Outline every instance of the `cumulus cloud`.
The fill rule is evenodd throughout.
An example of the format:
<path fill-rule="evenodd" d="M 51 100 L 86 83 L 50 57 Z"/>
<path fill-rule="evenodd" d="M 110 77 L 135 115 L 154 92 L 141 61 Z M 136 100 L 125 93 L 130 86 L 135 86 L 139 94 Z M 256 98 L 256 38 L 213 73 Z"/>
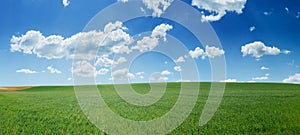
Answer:
<path fill-rule="evenodd" d="M 290 76 L 282 81 L 285 83 L 296 83 L 300 84 L 300 73 L 296 73 L 295 75 Z"/>
<path fill-rule="evenodd" d="M 124 45 L 128 45 L 132 43 L 132 39 L 129 34 L 125 33 L 126 27 L 124 27 L 122 22 L 117 21 L 114 23 L 109 23 L 105 26 L 104 31 L 97 31 L 81 32 L 74 35 L 68 38 L 65 38 L 59 35 L 55 35 L 45 36 L 39 31 L 32 30 L 28 31 L 25 35 L 18 36 L 12 36 L 11 41 L 11 52 L 22 52 L 26 54 L 34 54 L 41 58 L 53 59 L 70 58 L 76 58 L 90 60 L 94 58 L 99 48 L 105 46 L 113 46 L 108 48 L 112 48 L 113 53 L 128 53 L 127 47 Z M 73 55 L 76 47 L 76 56 Z"/>
<path fill-rule="evenodd" d="M 176 71 L 181 72 L 182 71 L 181 66 L 175 66 L 174 69 Z"/>
<path fill-rule="evenodd" d="M 56 69 L 51 66 L 48 66 L 47 68 L 50 72 L 52 74 L 61 74 L 62 72 L 60 70 Z"/>
<path fill-rule="evenodd" d="M 115 66 L 119 64 L 121 64 L 128 61 L 127 60 L 125 57 L 120 57 L 114 61 L 115 60 L 110 59 L 108 55 L 101 55 L 103 56 L 99 56 L 96 61 L 95 64 L 95 66 L 108 67 Z"/>
<path fill-rule="evenodd" d="M 250 32 L 254 31 L 256 28 L 255 26 L 251 26 L 249 29 Z"/>
<path fill-rule="evenodd" d="M 251 55 L 257 59 L 260 59 L 262 56 L 267 55 L 277 55 L 281 53 L 287 54 L 291 52 L 287 50 L 282 51 L 278 48 L 274 46 L 272 47 L 266 46 L 263 42 L 259 41 L 255 41 L 255 42 L 247 44 L 241 47 L 241 51 L 243 54 L 243 56 Z"/>
<path fill-rule="evenodd" d="M 152 32 L 150 36 L 145 36 L 140 41 L 136 41 L 126 32 L 127 28 L 123 26 L 123 22 L 117 21 L 115 22 L 111 22 L 106 25 L 102 31 L 96 31 L 96 30 L 85 32 L 81 32 L 66 38 L 60 35 L 51 35 L 47 36 L 42 34 L 40 31 L 33 30 L 27 31 L 24 35 L 18 36 L 12 36 L 10 43 L 11 49 L 10 47 L 11 52 L 21 52 L 25 54 L 30 54 L 35 55 L 40 58 L 53 59 L 76 59 L 77 61 L 72 69 L 72 73 L 82 77 L 93 77 L 93 76 L 106 74 L 108 71 L 108 67 L 123 63 L 127 61 L 127 59 L 123 57 L 113 60 L 112 58 L 113 54 L 131 53 L 135 49 L 142 52 L 148 50 L 155 48 L 158 44 L 160 40 L 167 41 L 166 37 L 167 33 L 166 32 L 174 28 L 173 26 L 166 24 L 161 24 L 155 27 Z M 52 73 L 59 73 L 61 72 L 51 66 L 47 69 Z M 133 74 L 126 74 L 125 76 L 130 76 L 132 79 Z M 102 68 L 98 72 L 96 69 L 98 66 Z M 93 59 L 96 59 L 95 63 L 91 63 Z M 102 50 L 101 54 L 97 51 L 100 49 Z M 138 77 L 143 78 L 143 75 Z"/>
<path fill-rule="evenodd" d="M 148 9 L 153 10 L 152 16 L 155 17 L 160 17 L 166 10 L 171 4 L 174 1 L 172 0 L 143 0 L 143 2 Z"/>
<path fill-rule="evenodd" d="M 165 70 L 161 72 L 161 75 L 170 75 L 172 73 L 170 71 L 166 70 Z"/>
<path fill-rule="evenodd" d="M 195 48 L 195 50 L 193 50 L 189 51 L 189 53 L 192 58 L 196 58 L 201 57 L 203 59 L 207 58 L 205 57 L 212 58 L 213 58 L 224 55 L 225 53 L 225 51 L 219 48 L 213 46 L 209 47 L 211 46 L 206 46 L 205 49 L 205 51 L 199 47 Z"/>
<path fill-rule="evenodd" d="M 185 62 L 185 58 L 182 56 L 181 56 L 177 59 L 173 61 L 176 63 L 180 63 Z"/>
<path fill-rule="evenodd" d="M 261 70 L 269 70 L 269 68 L 264 66 L 263 66 L 262 65 Z"/>
<path fill-rule="evenodd" d="M 269 79 L 269 75 L 271 74 L 265 74 L 264 76 L 260 77 L 256 77 L 252 78 L 252 81 L 259 81 L 268 80 Z"/>
<path fill-rule="evenodd" d="M 76 62 L 72 70 L 72 73 L 78 76 L 83 77 L 94 77 L 96 72 L 96 68 L 91 64 L 87 61 L 79 61 L 77 62 Z"/>
<path fill-rule="evenodd" d="M 200 56 L 203 58 L 201 59 L 205 59 L 205 54 L 204 50 L 199 47 L 196 47 L 195 50 L 190 50 L 189 53 L 192 58 L 198 58 Z"/>
<path fill-rule="evenodd" d="M 157 26 L 153 29 L 151 36 L 146 36 L 141 39 L 142 40 L 137 41 L 137 45 L 132 47 L 132 49 L 137 50 L 141 51 L 139 52 L 143 52 L 145 51 L 154 49 L 158 44 L 159 43 L 159 39 L 162 38 L 164 42 L 165 41 L 167 40 L 166 37 L 167 33 L 166 32 L 174 28 L 172 27 L 174 26 L 167 24 L 161 24 Z"/>
<path fill-rule="evenodd" d="M 207 57 L 212 58 L 219 56 L 224 55 L 225 52 L 223 52 L 225 51 L 221 49 L 213 46 L 209 47 L 211 46 L 206 46 L 205 51 L 206 49 L 205 53 Z"/>
<path fill-rule="evenodd" d="M 64 6 L 65 7 L 69 6 L 70 2 L 69 0 L 62 0 L 62 2 Z"/>
<path fill-rule="evenodd" d="M 18 73 L 33 74 L 38 73 L 38 72 L 33 70 L 27 69 L 22 69 L 15 71 Z"/>
<path fill-rule="evenodd" d="M 135 76 L 132 72 L 131 74 L 127 68 L 122 68 L 124 69 L 119 69 L 112 72 L 112 80 L 122 80 L 131 79 L 135 79 Z"/>
<path fill-rule="evenodd" d="M 247 0 L 192 0 L 192 4 L 193 6 L 197 6 L 198 8 L 209 12 L 210 13 L 209 15 L 203 14 L 201 20 L 204 21 L 217 21 L 221 19 L 227 12 L 235 12 L 239 14 L 241 14 L 243 9 L 245 6 Z"/>
<path fill-rule="evenodd" d="M 100 68 L 102 69 L 98 70 L 96 74 L 99 75 L 104 75 L 108 73 L 110 71 L 106 68 Z"/>

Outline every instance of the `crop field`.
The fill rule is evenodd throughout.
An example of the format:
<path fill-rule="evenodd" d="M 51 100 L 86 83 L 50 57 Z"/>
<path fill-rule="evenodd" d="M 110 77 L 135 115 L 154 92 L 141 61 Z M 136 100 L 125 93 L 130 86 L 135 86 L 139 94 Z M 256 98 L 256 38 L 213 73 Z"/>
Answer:
<path fill-rule="evenodd" d="M 227 83 L 223 99 L 217 111 L 212 119 L 205 126 L 199 126 L 199 119 L 209 93 L 210 83 L 200 83 L 200 91 L 197 102 L 192 112 L 186 120 L 177 128 L 169 134 L 300 134 L 300 85 L 292 84 L 252 83 Z M 35 87 L 19 91 L 6 91 L 0 90 L 0 135 L 13 134 L 105 134 L 90 122 L 81 110 L 76 98 L 75 93 L 72 86 L 57 86 L 45 87 Z M 99 85 L 98 88 L 106 102 L 113 111 L 125 118 L 135 120 L 150 120 L 161 116 L 169 111 L 175 103 L 178 97 L 180 90 L 180 83 L 168 83 L 166 92 L 160 101 L 151 106 L 143 107 L 134 106 L 129 104 L 118 96 L 112 85 Z M 133 84 L 133 88 L 140 93 L 147 93 L 149 90 L 149 84 Z"/>

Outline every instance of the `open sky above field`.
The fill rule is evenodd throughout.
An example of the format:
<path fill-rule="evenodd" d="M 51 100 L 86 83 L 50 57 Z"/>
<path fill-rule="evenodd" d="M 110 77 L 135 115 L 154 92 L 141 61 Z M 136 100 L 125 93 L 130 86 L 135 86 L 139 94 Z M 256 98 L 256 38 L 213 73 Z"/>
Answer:
<path fill-rule="evenodd" d="M 114 80 L 129 78 L 130 82 L 167 81 L 211 81 L 211 73 L 210 60 L 224 56 L 226 61 L 226 79 L 218 81 L 243 82 L 273 82 L 300 83 L 300 1 L 292 0 L 266 0 L 262 1 L 254 0 L 184 0 L 184 2 L 203 15 L 192 19 L 201 23 L 209 22 L 219 38 L 222 47 L 217 47 L 213 44 L 201 44 L 189 30 L 174 21 L 160 18 L 174 4 L 173 0 L 143 0 L 139 7 L 141 13 L 151 13 L 151 17 L 141 17 L 124 22 L 120 21 L 113 21 L 92 31 L 83 30 L 95 15 L 110 5 L 119 1 L 112 0 L 91 0 L 87 1 L 69 0 L 1 0 L 0 5 L 0 64 L 0 86 L 35 85 L 65 85 L 72 84 L 73 74 L 85 77 L 95 76 L 97 83 L 110 83 Z M 189 58 L 195 60 L 200 78 L 199 80 L 187 79 L 181 79 L 180 74 L 184 69 L 181 64 L 187 62 Z M 134 60 L 130 68 L 119 68 L 114 70 L 110 68 L 130 61 L 125 57 L 121 57 L 134 52 L 141 52 L 145 53 Z M 165 45 L 170 51 L 178 55 L 173 59 L 162 54 L 153 52 L 146 52 Z M 180 45 L 175 38 L 185 45 L 188 50 L 185 54 L 172 46 Z M 97 55 L 95 59 L 88 56 L 95 51 Z M 120 4 L 127 4 L 131 1 L 119 0 Z M 130 14 L 125 12 L 119 12 L 115 9 L 118 14 L 125 15 Z M 86 47 L 75 50 L 77 45 L 82 45 Z M 80 61 L 76 60 L 72 69 L 73 61 L 79 56 Z M 178 8 L 178 12 L 186 12 L 183 10 Z M 73 55 L 76 51 L 77 56 Z M 190 71 L 196 74 L 198 72 Z"/>

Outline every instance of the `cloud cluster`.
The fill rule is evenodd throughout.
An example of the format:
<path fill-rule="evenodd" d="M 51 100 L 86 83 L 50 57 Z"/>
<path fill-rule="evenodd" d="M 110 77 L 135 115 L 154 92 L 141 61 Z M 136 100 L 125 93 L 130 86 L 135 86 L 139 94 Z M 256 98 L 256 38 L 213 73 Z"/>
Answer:
<path fill-rule="evenodd" d="M 175 66 L 174 69 L 175 71 L 179 72 L 183 71 L 182 70 L 181 66 Z"/>
<path fill-rule="evenodd" d="M 203 59 L 207 58 L 205 57 L 212 58 L 213 58 L 224 55 L 225 53 L 225 51 L 219 48 L 212 46 L 206 46 L 205 49 L 205 51 L 199 47 L 196 47 L 195 50 L 193 50 L 189 51 L 189 53 L 192 58 L 196 58 L 201 57 Z"/>
<path fill-rule="evenodd" d="M 287 50 L 285 50 L 281 51 L 280 49 L 274 46 L 272 47 L 266 46 L 263 42 L 259 41 L 255 41 L 255 42 L 247 44 L 241 47 L 241 51 L 243 54 L 243 56 L 251 55 L 257 59 L 260 59 L 262 56 L 267 55 L 277 55 L 281 53 L 288 54 L 291 52 Z"/>
<path fill-rule="evenodd" d="M 106 24 L 104 31 L 97 31 L 81 32 L 74 35 L 68 38 L 65 38 L 59 35 L 44 36 L 41 32 L 33 30 L 28 31 L 25 35 L 18 36 L 13 36 L 11 39 L 11 52 L 22 52 L 26 54 L 34 54 L 42 58 L 52 59 L 71 58 L 76 58 L 90 60 L 94 58 L 97 51 L 99 47 L 104 46 L 114 45 L 111 51 L 115 53 L 128 53 L 128 50 L 123 46 L 132 43 L 132 39 L 129 34 L 125 32 L 126 28 L 122 26 L 122 22 L 116 21 L 118 22 Z M 74 54 L 75 48 L 77 49 L 76 56 Z"/>
<path fill-rule="evenodd" d="M 174 0 L 143 0 L 143 2 L 148 9 L 153 10 L 152 16 L 156 17 L 160 17 L 166 9 L 170 6 L 173 1 Z"/>
<path fill-rule="evenodd" d="M 282 81 L 285 83 L 299 83 L 300 85 L 300 73 L 296 73 L 295 75 L 290 76 Z"/>
<path fill-rule="evenodd" d="M 142 40 L 137 41 L 137 43 L 136 45 L 132 47 L 132 49 L 136 50 L 140 50 L 138 51 L 142 52 L 154 49 L 159 43 L 159 39 L 163 39 L 163 41 L 164 41 L 168 40 L 166 39 L 167 31 L 173 29 L 173 26 L 168 24 L 161 24 L 157 26 L 156 26 L 152 32 L 153 33 L 149 36 L 146 36 L 141 39 Z"/>
<path fill-rule="evenodd" d="M 207 15 L 206 15 L 203 13 L 201 20 L 204 21 L 217 21 L 221 19 L 227 12 L 235 12 L 239 14 L 241 14 L 243 9 L 244 8 L 247 1 L 248 0 L 192 0 L 192 5 L 209 12 L 211 14 Z"/>
<path fill-rule="evenodd" d="M 108 71 L 107 67 L 114 66 L 126 62 L 126 58 L 122 57 L 115 60 L 112 59 L 113 54 L 128 54 L 135 50 L 142 52 L 154 49 L 157 45 L 158 47 L 160 41 L 166 41 L 167 31 L 173 29 L 173 26 L 166 24 L 161 24 L 155 27 L 152 32 L 150 36 L 145 36 L 140 40 L 136 41 L 126 32 L 127 28 L 123 26 L 123 22 L 118 21 L 114 22 L 111 22 L 106 25 L 102 31 L 97 31 L 81 32 L 67 38 L 59 35 L 55 35 L 45 36 L 39 31 L 31 30 L 20 36 L 12 36 L 11 41 L 11 52 L 22 52 L 26 54 L 33 54 L 40 58 L 53 59 L 60 59 L 64 58 L 69 59 L 74 59 L 78 60 L 72 72 L 83 77 L 89 77 L 97 75 L 103 75 L 110 71 Z M 48 70 L 52 73 L 61 73 L 52 67 L 48 67 Z M 98 72 L 94 66 L 98 66 L 103 67 Z M 98 54 L 98 49 L 102 49 L 102 54 Z M 96 58 L 95 64 L 89 63 Z"/>

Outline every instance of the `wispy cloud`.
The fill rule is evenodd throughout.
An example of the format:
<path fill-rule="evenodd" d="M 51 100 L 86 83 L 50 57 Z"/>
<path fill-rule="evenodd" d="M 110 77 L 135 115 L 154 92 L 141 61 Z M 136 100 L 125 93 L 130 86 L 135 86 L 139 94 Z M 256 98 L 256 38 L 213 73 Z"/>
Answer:
<path fill-rule="evenodd" d="M 33 70 L 27 69 L 22 69 L 15 71 L 18 73 L 33 74 L 38 73 L 38 72 Z"/>

